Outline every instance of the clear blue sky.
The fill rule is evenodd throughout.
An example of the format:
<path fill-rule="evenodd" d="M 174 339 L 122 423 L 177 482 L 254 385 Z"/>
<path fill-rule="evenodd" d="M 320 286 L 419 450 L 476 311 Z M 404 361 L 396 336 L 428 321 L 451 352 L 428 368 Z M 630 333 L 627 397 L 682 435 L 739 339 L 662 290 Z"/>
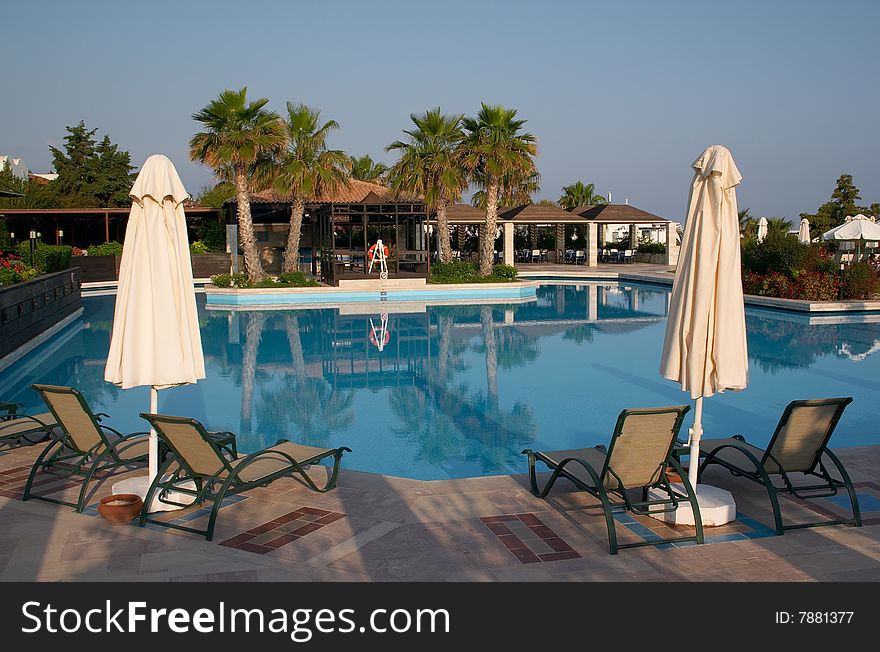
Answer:
<path fill-rule="evenodd" d="M 153 152 L 171 157 L 191 193 L 212 182 L 209 170 L 188 161 L 187 141 L 198 128 L 190 116 L 224 89 L 247 85 L 250 97 L 268 97 L 279 112 L 287 100 L 310 104 L 341 124 L 332 145 L 390 162 L 383 150 L 409 123 L 408 115 L 438 105 L 446 112 L 475 113 L 481 101 L 516 107 L 539 142 L 539 167 L 543 180 L 539 198 L 558 199 L 561 187 L 578 179 L 594 183 L 600 192 L 678 221 L 685 210 L 691 162 L 709 143 L 729 146 L 744 176 L 738 202 L 756 215 L 795 217 L 827 200 L 840 173 L 851 173 L 866 205 L 880 200 L 880 49 L 877 38 L 880 4 L 874 0 L 690 2 L 465 1 L 275 2 L 256 0 L 197 2 L 50 1 L 5 3 L 0 33 L 5 62 L 0 89 L 0 153 L 23 157 L 34 172 L 51 168 L 49 145 L 60 145 L 66 126 L 84 120 L 127 150 L 138 167 Z"/>

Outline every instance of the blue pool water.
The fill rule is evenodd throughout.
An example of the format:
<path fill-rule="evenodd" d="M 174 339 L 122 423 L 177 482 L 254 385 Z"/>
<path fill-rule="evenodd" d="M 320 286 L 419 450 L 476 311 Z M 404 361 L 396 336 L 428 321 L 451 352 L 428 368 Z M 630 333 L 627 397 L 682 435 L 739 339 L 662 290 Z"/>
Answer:
<path fill-rule="evenodd" d="M 337 309 L 250 311 L 208 310 L 200 294 L 199 309 L 208 378 L 195 385 L 160 392 L 160 412 L 198 417 L 211 429 L 239 432 L 239 450 L 253 451 L 285 437 L 311 445 L 352 447 L 343 464 L 350 469 L 423 479 L 437 479 L 525 472 L 522 448 L 565 449 L 606 443 L 621 408 L 687 403 L 687 396 L 658 373 L 669 289 L 658 286 L 588 282 L 547 285 L 539 287 L 537 301 L 488 305 L 404 306 L 410 312 L 387 315 L 387 338 L 381 335 L 381 304 L 348 305 Z M 854 396 L 831 444 L 837 447 L 880 443 L 880 350 L 880 316 L 806 318 L 783 312 L 747 310 L 751 381 L 746 391 L 707 398 L 704 417 L 707 438 L 740 432 L 760 445 L 766 443 L 785 404 L 798 397 Z M 0 397 L 38 408 L 38 396 L 28 387 L 35 382 L 78 386 L 95 410 L 112 414 L 111 424 L 123 430 L 145 429 L 137 414 L 148 407 L 148 389 L 120 390 L 102 381 L 115 301 L 112 296 L 84 298 L 84 318 L 0 374 Z M 381 352 L 376 344 L 387 339 Z"/>

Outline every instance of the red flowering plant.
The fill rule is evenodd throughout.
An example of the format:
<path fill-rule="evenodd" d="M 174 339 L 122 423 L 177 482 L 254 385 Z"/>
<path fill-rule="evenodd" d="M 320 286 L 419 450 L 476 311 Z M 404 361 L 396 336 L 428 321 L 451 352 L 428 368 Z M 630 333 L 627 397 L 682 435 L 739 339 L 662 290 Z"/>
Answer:
<path fill-rule="evenodd" d="M 18 254 L 9 252 L 0 252 L 0 286 L 10 285 L 26 281 L 37 276 L 37 271 L 32 267 L 24 263 Z"/>

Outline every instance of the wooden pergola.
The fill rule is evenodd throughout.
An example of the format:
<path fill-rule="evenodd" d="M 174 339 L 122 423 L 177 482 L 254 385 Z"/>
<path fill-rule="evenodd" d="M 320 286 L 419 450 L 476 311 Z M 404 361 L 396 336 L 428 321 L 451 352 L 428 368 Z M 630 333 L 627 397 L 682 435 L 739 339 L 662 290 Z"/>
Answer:
<path fill-rule="evenodd" d="M 387 262 L 389 278 L 428 277 L 430 269 L 430 248 L 427 233 L 427 215 L 425 205 L 420 202 L 385 202 L 372 200 L 361 203 L 332 203 L 320 205 L 316 210 L 321 256 L 321 274 L 324 281 L 337 283 L 344 279 L 379 277 L 379 269 L 375 266 L 370 272 L 368 256 L 369 249 L 380 239 L 389 247 L 389 257 Z"/>
<path fill-rule="evenodd" d="M 59 208 L 37 209 L 10 209 L 0 208 L 0 216 L 6 217 L 8 230 L 15 235 L 15 240 L 26 240 L 30 231 L 40 232 L 42 238 L 55 244 L 69 244 L 83 248 L 93 244 L 114 240 L 122 242 L 131 208 Z M 186 217 L 196 217 L 222 219 L 222 209 L 196 206 L 184 207 Z M 95 239 L 95 234 L 103 234 L 103 240 Z"/>

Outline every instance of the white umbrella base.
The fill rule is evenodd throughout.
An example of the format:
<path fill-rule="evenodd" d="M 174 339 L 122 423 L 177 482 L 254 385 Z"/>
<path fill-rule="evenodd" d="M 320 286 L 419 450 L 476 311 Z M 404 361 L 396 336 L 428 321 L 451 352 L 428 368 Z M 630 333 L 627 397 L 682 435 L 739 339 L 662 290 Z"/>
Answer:
<path fill-rule="evenodd" d="M 133 478 L 125 479 L 113 485 L 112 490 L 113 494 L 135 494 L 141 497 L 142 501 L 145 498 L 151 482 L 149 476 L 140 476 Z M 148 510 L 150 513 L 164 511 L 173 511 L 184 508 L 162 502 L 154 498 Z M 170 500 L 181 503 L 190 504 L 194 501 L 192 495 L 173 492 L 166 492 L 166 497 Z M 195 488 L 195 484 L 187 480 L 188 488 Z"/>
<path fill-rule="evenodd" d="M 732 494 L 728 491 L 721 488 L 703 484 L 698 484 L 697 489 L 697 496 L 702 524 L 705 527 L 721 526 L 736 519 L 736 505 Z M 653 518 L 677 525 L 695 525 L 693 510 L 690 502 L 685 501 L 680 503 L 678 508 L 674 511 L 651 514 Z M 651 489 L 648 493 L 648 499 L 664 499 L 669 497 L 663 490 Z M 682 484 L 673 484 L 672 487 L 681 492 L 685 492 Z M 656 510 L 663 509 L 659 505 Z"/>

